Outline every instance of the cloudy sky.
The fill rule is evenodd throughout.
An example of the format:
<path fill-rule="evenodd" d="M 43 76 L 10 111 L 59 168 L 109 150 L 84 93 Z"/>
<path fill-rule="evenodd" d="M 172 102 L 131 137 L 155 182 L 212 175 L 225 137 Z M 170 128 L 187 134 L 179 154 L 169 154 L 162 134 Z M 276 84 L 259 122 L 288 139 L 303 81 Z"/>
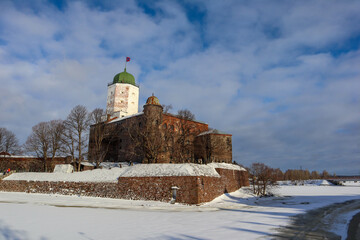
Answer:
<path fill-rule="evenodd" d="M 233 134 L 233 159 L 247 166 L 254 162 L 260 162 L 283 169 L 298 168 L 321 171 L 326 168 L 330 173 L 345 174 L 360 174 L 360 1 L 217 1 L 194 0 L 182 1 L 13 1 L 1 0 L 0 6 L 0 126 L 14 132 L 23 144 L 31 131 L 31 127 L 41 121 L 65 118 L 74 106 L 81 104 L 91 110 L 97 107 L 106 108 L 107 85 L 117 73 L 123 71 L 126 55 L 132 59 L 127 68 L 135 77 L 140 87 L 140 106 L 154 92 L 162 104 L 172 104 L 175 110 L 186 108 L 191 110 L 198 120 L 207 122 L 211 127 Z"/>

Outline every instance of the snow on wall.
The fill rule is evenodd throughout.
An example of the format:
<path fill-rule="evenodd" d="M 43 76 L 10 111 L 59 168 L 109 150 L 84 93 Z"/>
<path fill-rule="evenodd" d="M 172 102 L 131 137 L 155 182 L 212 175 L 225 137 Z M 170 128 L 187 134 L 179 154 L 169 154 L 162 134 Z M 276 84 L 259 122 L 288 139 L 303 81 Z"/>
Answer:
<path fill-rule="evenodd" d="M 123 177 L 149 177 L 170 176 L 201 176 L 220 177 L 216 171 L 214 167 L 206 165 L 192 164 L 140 164 L 127 168 L 129 169 L 120 176 Z"/>
<path fill-rule="evenodd" d="M 57 164 L 56 166 L 55 164 L 54 172 L 59 173 L 72 173 L 74 170 L 73 166 L 70 164 Z"/>
<path fill-rule="evenodd" d="M 246 169 L 238 165 L 225 163 L 220 163 L 212 162 L 214 163 L 210 163 L 206 165 L 213 167 L 214 168 L 219 168 L 233 170 L 246 171 Z"/>
<path fill-rule="evenodd" d="M 13 180 L 36 181 L 53 181 L 76 182 L 117 182 L 119 177 L 150 177 L 173 176 L 197 176 L 220 177 L 215 168 L 220 168 L 224 169 L 246 171 L 239 166 L 225 163 L 212 163 L 207 165 L 191 164 L 139 164 L 128 167 L 124 166 L 123 168 L 116 167 L 109 169 L 98 169 L 80 172 L 66 173 L 62 172 L 46 173 L 36 173 L 32 172 L 20 173 L 14 173 L 2 180 Z"/>
<path fill-rule="evenodd" d="M 125 171 L 125 168 L 113 168 L 111 169 L 97 169 L 88 171 L 69 173 L 36 173 L 32 172 L 22 173 L 14 173 L 7 177 L 2 180 L 13 180 L 36 181 L 48 181 L 55 182 L 59 181 L 70 182 L 117 182 L 118 177 Z"/>

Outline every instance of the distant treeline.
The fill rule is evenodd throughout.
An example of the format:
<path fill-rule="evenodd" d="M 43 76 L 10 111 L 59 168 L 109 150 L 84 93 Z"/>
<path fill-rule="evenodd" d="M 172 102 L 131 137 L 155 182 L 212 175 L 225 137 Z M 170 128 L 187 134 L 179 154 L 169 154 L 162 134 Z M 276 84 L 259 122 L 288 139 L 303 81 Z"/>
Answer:
<path fill-rule="evenodd" d="M 262 163 L 253 163 L 250 167 L 246 168 L 248 171 L 251 185 L 253 186 L 253 192 L 258 195 L 267 195 L 267 187 L 276 183 L 276 181 L 283 181 L 285 180 L 298 181 L 314 179 L 327 179 L 331 175 L 325 170 L 320 173 L 316 171 L 312 171 L 299 169 L 289 169 L 283 172 L 278 168 L 274 169 Z M 335 174 L 331 176 L 335 176 Z"/>
<path fill-rule="evenodd" d="M 251 178 L 253 174 L 254 175 L 262 175 L 264 174 L 273 181 L 280 181 L 289 180 L 293 181 L 300 180 L 323 179 L 327 179 L 327 178 L 336 176 L 336 174 L 334 174 L 330 175 L 326 169 L 319 173 L 318 171 L 312 171 L 300 169 L 289 169 L 284 172 L 280 170 L 282 169 L 276 168 L 272 168 L 262 163 L 255 163 L 245 169 L 249 170 L 248 171 Z"/>

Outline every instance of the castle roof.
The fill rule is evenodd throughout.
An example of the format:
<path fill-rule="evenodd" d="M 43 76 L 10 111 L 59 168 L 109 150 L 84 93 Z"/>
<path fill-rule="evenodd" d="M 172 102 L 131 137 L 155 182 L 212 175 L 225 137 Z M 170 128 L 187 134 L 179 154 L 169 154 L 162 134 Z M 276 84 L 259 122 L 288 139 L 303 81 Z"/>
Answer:
<path fill-rule="evenodd" d="M 118 83 L 125 83 L 130 84 L 136 86 L 135 81 L 135 79 L 133 75 L 127 72 L 126 73 L 126 69 L 125 67 L 124 72 L 119 73 L 115 75 L 113 80 L 113 84 Z"/>
<path fill-rule="evenodd" d="M 159 102 L 159 99 L 155 96 L 153 95 L 149 97 L 146 102 L 146 105 L 157 105 L 161 106 Z"/>

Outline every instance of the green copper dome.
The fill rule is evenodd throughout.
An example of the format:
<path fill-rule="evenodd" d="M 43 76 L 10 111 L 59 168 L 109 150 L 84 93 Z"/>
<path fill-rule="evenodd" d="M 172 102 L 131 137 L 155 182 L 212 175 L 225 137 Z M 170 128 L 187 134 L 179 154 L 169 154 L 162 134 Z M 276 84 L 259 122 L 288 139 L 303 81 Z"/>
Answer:
<path fill-rule="evenodd" d="M 136 86 L 135 81 L 135 79 L 133 75 L 127 72 L 126 73 L 126 69 L 125 67 L 124 72 L 123 72 L 116 74 L 113 80 L 113 84 L 118 83 L 126 83 L 131 84 L 135 86 Z"/>

